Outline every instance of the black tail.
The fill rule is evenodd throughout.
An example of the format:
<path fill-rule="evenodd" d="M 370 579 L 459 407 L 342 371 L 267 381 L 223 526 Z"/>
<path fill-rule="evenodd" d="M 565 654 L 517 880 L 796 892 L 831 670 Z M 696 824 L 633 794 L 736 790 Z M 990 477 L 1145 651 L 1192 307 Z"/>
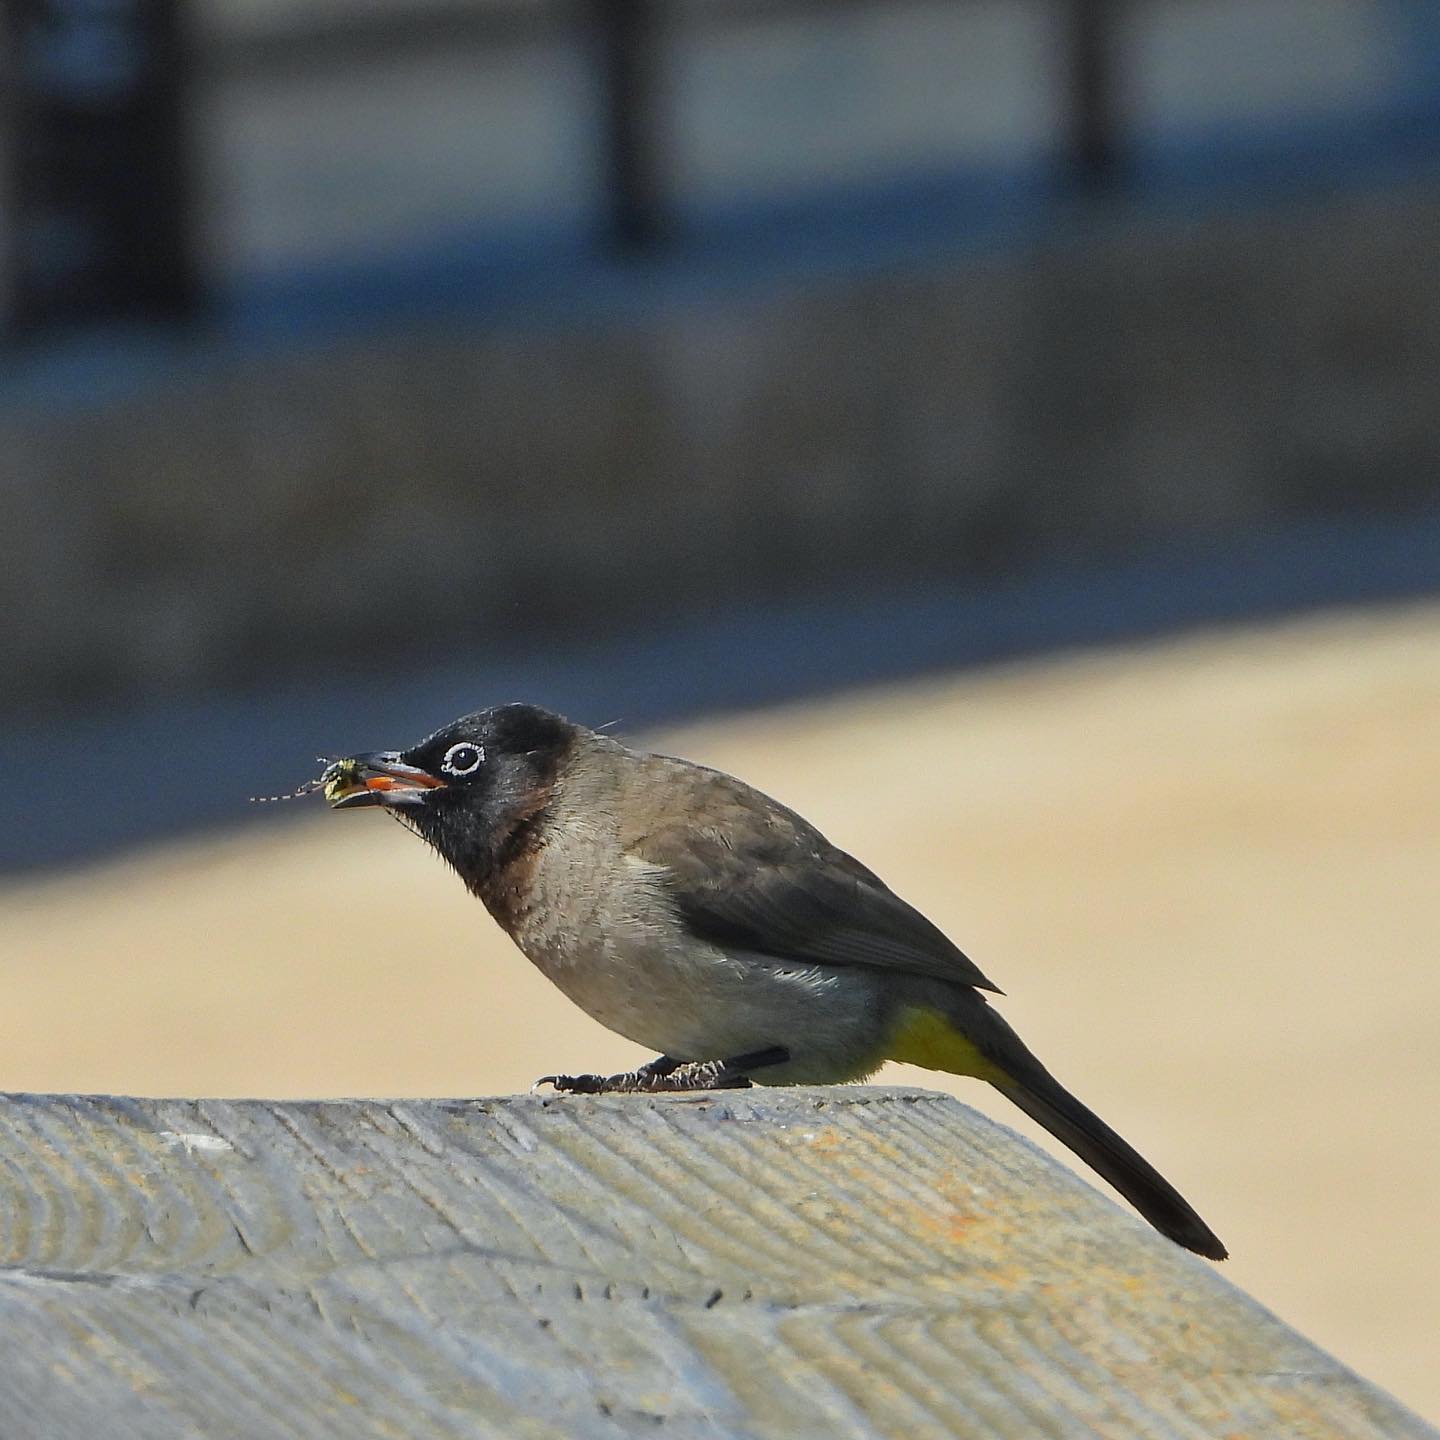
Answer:
<path fill-rule="evenodd" d="M 986 1076 L 994 1086 L 1082 1159 L 1132 1203 L 1138 1212 L 1162 1233 L 1184 1247 L 1213 1260 L 1227 1259 L 1226 1247 L 1172 1185 L 1111 1128 L 1060 1085 L 1027 1051 L 1027 1065 L 1016 1066 L 1019 1076 Z"/>

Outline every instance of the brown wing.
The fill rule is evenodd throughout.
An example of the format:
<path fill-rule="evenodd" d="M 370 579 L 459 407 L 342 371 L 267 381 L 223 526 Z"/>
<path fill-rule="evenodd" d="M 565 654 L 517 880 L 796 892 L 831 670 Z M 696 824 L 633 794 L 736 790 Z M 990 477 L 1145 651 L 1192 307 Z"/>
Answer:
<path fill-rule="evenodd" d="M 895 969 L 1002 993 L 957 946 L 862 864 L 833 845 L 799 815 L 730 776 L 663 756 L 648 781 L 666 794 L 662 818 L 631 840 L 629 852 L 663 870 L 663 881 L 688 929 L 697 936 L 722 945 L 806 963 Z"/>

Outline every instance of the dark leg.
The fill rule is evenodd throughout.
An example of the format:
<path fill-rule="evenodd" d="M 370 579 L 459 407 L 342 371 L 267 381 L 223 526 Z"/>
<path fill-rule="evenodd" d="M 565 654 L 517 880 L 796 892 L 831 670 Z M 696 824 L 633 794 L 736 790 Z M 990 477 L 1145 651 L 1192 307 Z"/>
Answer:
<path fill-rule="evenodd" d="M 532 1091 L 548 1084 L 561 1093 L 595 1094 L 606 1093 L 648 1093 L 749 1088 L 749 1071 L 786 1063 L 791 1056 L 784 1047 L 773 1047 L 725 1060 L 701 1062 L 681 1062 L 664 1055 L 636 1070 L 609 1076 L 591 1074 L 543 1076 L 532 1085 Z"/>
<path fill-rule="evenodd" d="M 540 1077 L 530 1086 L 532 1093 L 547 1085 L 563 1093 L 595 1094 L 610 1092 L 635 1092 L 653 1089 L 682 1066 L 680 1062 L 663 1055 L 635 1070 L 607 1076 L 595 1074 L 563 1075 L 548 1075 Z"/>

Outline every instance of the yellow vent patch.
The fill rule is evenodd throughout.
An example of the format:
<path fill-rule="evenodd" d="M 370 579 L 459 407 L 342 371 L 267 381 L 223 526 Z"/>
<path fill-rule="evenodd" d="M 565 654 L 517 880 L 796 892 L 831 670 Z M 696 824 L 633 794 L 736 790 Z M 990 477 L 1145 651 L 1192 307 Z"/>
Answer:
<path fill-rule="evenodd" d="M 1008 1078 L 999 1066 L 984 1056 L 973 1042 L 954 1027 L 945 1015 L 934 1009 L 909 1008 L 901 1012 L 888 1047 L 888 1059 L 959 1075 L 973 1076 L 993 1083 Z"/>

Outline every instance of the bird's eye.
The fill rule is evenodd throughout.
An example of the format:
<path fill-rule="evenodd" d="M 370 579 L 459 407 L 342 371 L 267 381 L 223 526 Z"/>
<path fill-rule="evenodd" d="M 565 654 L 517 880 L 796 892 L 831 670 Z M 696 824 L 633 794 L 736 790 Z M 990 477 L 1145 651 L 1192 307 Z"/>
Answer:
<path fill-rule="evenodd" d="M 469 742 L 460 742 L 450 747 L 442 761 L 441 768 L 446 772 L 457 777 L 462 777 L 472 774 L 484 761 L 484 752 L 481 747 Z"/>

